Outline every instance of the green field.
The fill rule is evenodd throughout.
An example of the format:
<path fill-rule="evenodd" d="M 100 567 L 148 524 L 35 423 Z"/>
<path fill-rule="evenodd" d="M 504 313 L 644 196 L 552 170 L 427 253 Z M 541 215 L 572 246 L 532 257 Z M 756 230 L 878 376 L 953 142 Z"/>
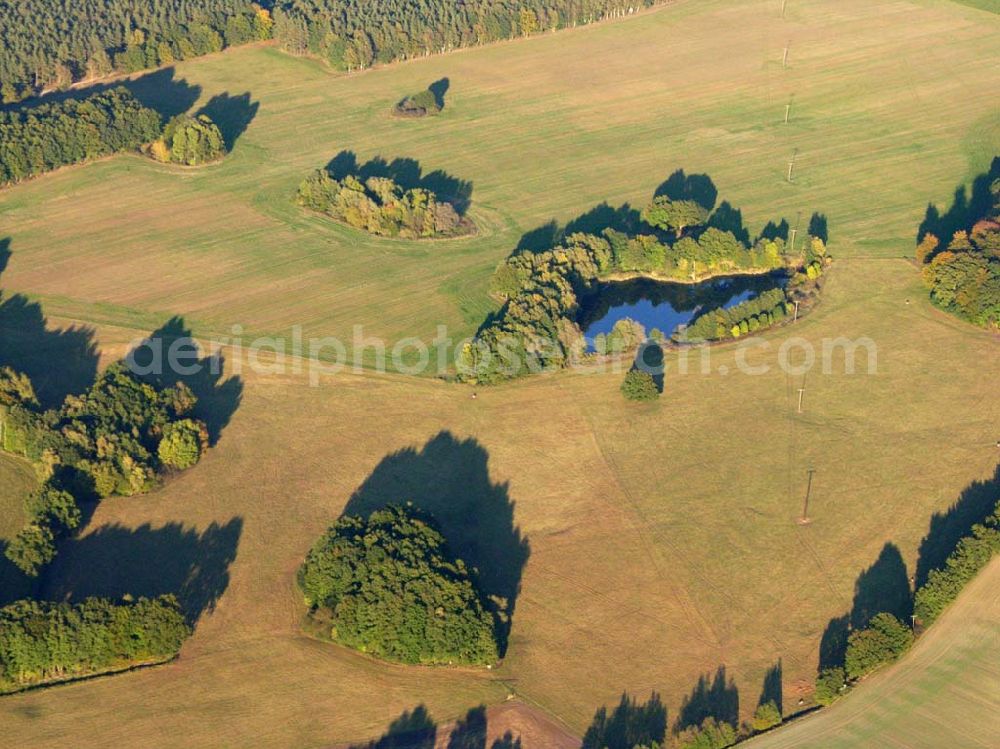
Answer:
<path fill-rule="evenodd" d="M 900 664 L 873 677 L 835 707 L 748 744 L 752 749 L 783 749 L 815 747 L 826 749 L 848 749 L 859 746 L 896 746 L 936 748 L 944 745 L 943 736 L 948 736 L 950 746 L 987 747 L 995 746 L 997 721 L 982 719 L 996 713 L 996 703 L 1000 689 L 1000 560 L 995 560 L 968 588 L 948 612 Z"/>
<path fill-rule="evenodd" d="M 786 709 L 808 695 L 827 621 L 850 610 L 856 579 L 891 541 L 912 573 L 933 513 L 945 511 L 972 482 L 996 475 L 1000 340 L 931 309 L 909 257 L 928 201 L 947 205 L 957 185 L 980 173 L 1000 148 L 999 69 L 986 63 L 1000 46 L 1000 18 L 951 2 L 790 1 L 783 21 L 776 2 L 689 1 L 625 20 L 343 76 L 267 47 L 245 48 L 179 65 L 163 97 L 202 103 L 218 93 L 248 94 L 260 108 L 222 165 L 182 171 L 129 156 L 73 168 L 0 192 L 0 230 L 12 253 L 0 287 L 38 299 L 53 325 L 89 324 L 106 360 L 177 313 L 203 337 L 243 326 L 245 333 L 328 335 L 431 336 L 440 323 L 457 338 L 472 333 L 489 310 L 488 275 L 524 234 L 554 218 L 563 223 L 603 201 L 640 205 L 676 169 L 708 174 L 756 232 L 769 220 L 826 213 L 835 261 L 819 308 L 794 328 L 770 332 L 748 358 L 773 364 L 764 376 L 736 375 L 736 347 L 714 348 L 710 373 L 681 375 L 671 354 L 666 395 L 654 404 L 624 408 L 617 374 L 564 373 L 480 391 L 400 374 L 341 375 L 313 389 L 304 376 L 243 374 L 242 402 L 203 463 L 150 496 L 104 501 L 81 538 L 68 543 L 46 580 L 50 595 L 166 592 L 199 573 L 221 597 L 205 613 L 178 661 L 162 668 L 0 699 L 5 741 L 43 746 L 197 746 L 318 747 L 376 736 L 396 715 L 423 702 L 440 722 L 514 694 L 582 734 L 597 705 L 659 689 L 674 717 L 700 676 L 724 665 L 738 688 L 742 715 L 753 713 L 766 671 L 781 660 Z M 385 665 L 302 636 L 294 573 L 308 547 L 358 492 L 381 501 L 417 497 L 460 519 L 502 560 L 519 532 L 528 544 L 507 659 L 495 671 L 422 669 Z M 437 243 L 378 240 L 301 211 L 291 203 L 299 179 L 347 148 L 361 159 L 407 157 L 471 182 L 477 237 Z M 824 338 L 869 336 L 878 346 L 878 374 L 808 375 L 804 413 L 795 413 L 800 382 L 773 367 L 777 347 L 792 331 L 818 347 Z M 443 114 L 403 121 L 388 112 L 400 97 L 446 75 L 451 82 Z M 815 469 L 809 525 L 798 525 L 809 469 Z M 785 181 L 788 160 L 797 149 L 794 183 Z M 996 708 L 981 723 L 1000 731 Z"/>

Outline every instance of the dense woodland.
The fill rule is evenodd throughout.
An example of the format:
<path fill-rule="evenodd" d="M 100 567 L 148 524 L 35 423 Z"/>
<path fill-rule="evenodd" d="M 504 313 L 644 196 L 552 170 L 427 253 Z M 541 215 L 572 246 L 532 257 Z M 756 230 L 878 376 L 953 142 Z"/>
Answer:
<path fill-rule="evenodd" d="M 162 389 L 140 379 L 119 362 L 107 368 L 88 391 L 78 396 L 69 395 L 59 409 L 41 411 L 28 378 L 7 368 L 0 370 L 0 427 L 5 451 L 24 456 L 33 462 L 42 481 L 41 489 L 26 499 L 28 522 L 6 549 L 6 556 L 26 574 L 35 575 L 55 557 L 58 539 L 78 529 L 80 518 L 79 502 L 114 495 L 130 496 L 151 490 L 162 471 L 186 469 L 198 461 L 209 440 L 205 425 L 191 416 L 196 400 L 189 388 L 182 383 Z"/>
<path fill-rule="evenodd" d="M 940 238 L 926 233 L 917 249 L 917 260 L 924 263 L 923 273 L 933 304 L 977 325 L 995 329 L 1000 328 L 1000 176 L 991 182 L 989 207 L 983 216 L 974 216 L 975 222 L 969 230 L 963 229 L 956 231 L 945 248 L 940 247 Z M 994 171 L 1000 164 L 994 163 Z"/>
<path fill-rule="evenodd" d="M 76 605 L 22 600 L 0 608 L 0 693 L 12 692 L 53 681 L 63 681 L 103 672 L 127 668 L 138 664 L 162 662 L 175 657 L 190 630 L 174 596 L 161 596 L 157 598 L 115 603 L 106 599 L 89 598 Z"/>
<path fill-rule="evenodd" d="M 114 72 L 130 73 L 221 50 L 225 47 L 270 37 L 271 21 L 269 13 L 246 0 L 5 0 L 0 0 L 0 95 L 5 103 L 15 102 L 48 89 L 64 88 L 81 79 L 101 77 Z"/>
<path fill-rule="evenodd" d="M 491 664 L 499 658 L 493 614 L 487 611 L 463 561 L 451 557 L 445 539 L 430 519 L 409 506 L 377 510 L 367 519 L 347 515 L 334 524 L 311 549 L 297 577 L 315 622 L 324 624 L 324 635 L 339 643 L 391 661 L 425 664 Z"/>
<path fill-rule="evenodd" d="M 280 0 L 274 7 L 274 36 L 289 52 L 316 54 L 338 68 L 349 70 L 363 69 L 377 62 L 384 63 L 593 22 L 604 18 L 623 15 L 654 4 L 657 0 L 466 0 L 460 3 L 435 0 Z"/>
<path fill-rule="evenodd" d="M 159 137 L 162 127 L 161 116 L 154 110 L 143 106 L 125 89 L 120 87 L 79 100 L 68 99 L 60 102 L 44 103 L 34 107 L 0 113 L 0 184 L 16 182 L 59 167 L 123 151 L 138 150 L 140 146 Z"/>
<path fill-rule="evenodd" d="M 389 177 L 370 177 L 363 182 L 351 174 L 338 181 L 325 170 L 318 170 L 300 184 L 297 200 L 300 205 L 326 214 L 351 226 L 379 236 L 414 238 L 449 237 L 467 233 L 472 229 L 471 222 L 462 218 L 452 204 L 439 199 L 432 191 L 419 187 L 404 189 Z"/>

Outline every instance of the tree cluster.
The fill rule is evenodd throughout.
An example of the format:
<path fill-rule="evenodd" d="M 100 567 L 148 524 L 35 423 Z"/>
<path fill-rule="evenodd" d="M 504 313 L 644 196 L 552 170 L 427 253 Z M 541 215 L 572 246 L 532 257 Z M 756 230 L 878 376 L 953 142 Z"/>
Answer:
<path fill-rule="evenodd" d="M 924 281 L 929 288 L 931 301 L 941 308 L 977 325 L 995 329 L 1000 327 L 1000 178 L 991 184 L 992 206 L 986 214 L 972 226 L 971 231 L 960 230 L 954 234 L 945 250 L 939 250 L 939 239 L 928 233 L 918 247 L 918 260 L 925 263 L 923 270 Z"/>
<path fill-rule="evenodd" d="M 314 544 L 298 573 L 298 583 L 315 620 L 323 623 L 331 640 L 386 660 L 422 664 L 493 664 L 498 658 L 496 623 L 492 615 L 487 611 L 463 561 L 451 556 L 444 537 L 430 519 L 411 507 L 390 507 L 372 513 L 369 518 L 343 516 Z"/>
<path fill-rule="evenodd" d="M 783 240 L 761 238 L 750 248 L 731 233 L 711 226 L 695 232 L 693 221 L 703 225 L 709 214 L 703 209 L 692 219 L 664 218 L 666 199 L 657 198 L 643 213 L 645 220 L 674 233 L 673 241 L 649 234 L 630 235 L 610 228 L 599 235 L 576 233 L 564 238 L 558 247 L 538 252 L 521 251 L 512 255 L 497 269 L 491 281 L 491 294 L 505 302 L 503 307 L 480 331 L 475 341 L 460 350 L 457 362 L 462 377 L 487 384 L 565 365 L 587 349 L 577 320 L 581 297 L 592 289 L 596 281 L 622 274 L 691 282 L 729 273 L 764 273 L 783 268 L 796 269 L 791 286 L 802 285 L 818 277 L 828 260 L 825 245 L 820 238 L 810 238 L 805 251 L 796 256 L 787 253 Z M 740 336 L 771 324 L 785 314 L 785 292 L 779 289 L 749 302 L 733 316 L 708 312 L 695 330 L 706 340 L 733 336 L 734 327 Z M 684 228 L 691 232 L 685 236 L 679 236 Z"/>
<path fill-rule="evenodd" d="M 441 109 L 436 96 L 431 90 L 426 89 L 418 93 L 404 97 L 395 107 L 396 114 L 406 117 L 419 117 L 439 113 Z"/>
<path fill-rule="evenodd" d="M 411 238 L 424 238 L 456 236 L 471 231 L 471 222 L 464 220 L 450 203 L 439 199 L 429 190 L 417 187 L 405 189 L 388 177 L 370 177 L 363 182 L 353 175 L 348 175 L 340 180 L 334 178 L 325 170 L 318 170 L 300 184 L 297 200 L 300 205 L 326 214 L 350 226 L 381 236 Z"/>
<path fill-rule="evenodd" d="M 604 18 L 623 15 L 654 4 L 658 0 L 467 0 L 457 3 L 440 0 L 277 0 L 274 10 L 274 36 L 289 51 L 299 54 L 310 53 L 321 57 L 339 69 L 352 70 L 364 69 L 377 62 L 385 63 L 593 22 Z"/>
<path fill-rule="evenodd" d="M 15 102 L 46 90 L 66 88 L 75 81 L 118 73 L 130 73 L 221 50 L 225 47 L 270 38 L 272 21 L 269 12 L 246 0 L 75 0 L 71 3 L 48 0 L 0 0 L 0 95 L 4 103 Z"/>
<path fill-rule="evenodd" d="M 683 332 L 685 340 L 716 340 L 728 338 L 738 338 L 767 328 L 783 319 L 793 310 L 784 288 L 775 288 L 766 291 L 755 297 L 728 308 L 712 310 L 697 317 Z"/>
<path fill-rule="evenodd" d="M 217 125 L 205 113 L 194 116 L 183 114 L 172 119 L 164 128 L 162 137 L 151 144 L 150 153 L 155 160 L 165 163 L 173 163 L 191 166 L 203 165 L 223 158 L 226 152 L 225 141 Z"/>
<path fill-rule="evenodd" d="M 637 369 L 633 369 L 626 373 L 620 388 L 622 393 L 626 399 L 634 401 L 649 401 L 656 400 L 660 394 L 652 375 L 648 372 Z"/>
<path fill-rule="evenodd" d="M 162 389 L 140 379 L 121 362 L 109 366 L 85 394 L 68 396 L 60 408 L 42 412 L 26 377 L 7 369 L 0 370 L 0 427 L 5 451 L 17 453 L 33 461 L 42 480 L 42 488 L 26 500 L 27 524 L 6 549 L 6 556 L 28 575 L 35 575 L 55 556 L 57 539 L 76 530 L 80 521 L 79 501 L 90 497 L 129 496 L 147 491 L 154 486 L 157 476 L 165 470 L 188 468 L 198 461 L 209 440 L 205 425 L 191 416 L 197 399 L 184 383 Z"/>
<path fill-rule="evenodd" d="M 865 628 L 851 632 L 848 638 L 845 660 L 845 672 L 848 679 L 855 680 L 886 664 L 896 660 L 909 649 L 913 641 L 913 633 L 909 626 L 905 625 L 890 613 L 882 612 L 874 616 Z"/>
<path fill-rule="evenodd" d="M 162 125 L 160 115 L 154 110 L 143 106 L 125 89 L 120 87 L 79 100 L 68 99 L 18 110 L 0 112 L 0 184 L 16 182 L 59 167 L 123 151 L 133 150 L 159 137 Z"/>
<path fill-rule="evenodd" d="M 8 693 L 51 682 L 64 681 L 141 664 L 167 661 L 176 656 L 191 631 L 174 596 L 161 597 L 116 603 L 102 598 L 88 598 L 78 604 L 56 603 L 22 600 L 0 608 L 0 693 Z"/>

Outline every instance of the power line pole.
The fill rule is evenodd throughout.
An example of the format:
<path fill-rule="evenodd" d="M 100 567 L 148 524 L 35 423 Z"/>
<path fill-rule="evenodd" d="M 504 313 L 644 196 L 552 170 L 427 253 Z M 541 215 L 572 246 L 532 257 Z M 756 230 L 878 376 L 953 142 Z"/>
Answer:
<path fill-rule="evenodd" d="M 813 468 L 808 469 L 808 476 L 807 491 L 805 496 L 802 516 L 799 521 L 804 524 L 810 522 L 808 515 L 809 503 L 813 478 L 815 471 L 814 467 Z"/>
<path fill-rule="evenodd" d="M 790 41 L 786 43 L 783 55 L 783 63 L 782 61 L 783 69 L 787 67 L 787 62 L 789 51 Z"/>
<path fill-rule="evenodd" d="M 798 407 L 797 411 L 800 415 L 802 413 L 803 395 L 805 390 L 804 386 L 798 389 L 798 395 L 799 393 L 798 402 Z"/>
<path fill-rule="evenodd" d="M 793 323 L 797 322 L 798 313 L 799 309 L 799 299 L 794 302 L 795 306 L 793 322 Z"/>
<path fill-rule="evenodd" d="M 782 0 L 781 11 L 781 18 L 783 19 L 785 16 L 785 10 L 786 8 L 787 0 Z"/>
<path fill-rule="evenodd" d="M 786 104 L 786 106 L 784 118 L 784 124 L 788 124 L 788 123 L 791 104 L 790 102 Z"/>

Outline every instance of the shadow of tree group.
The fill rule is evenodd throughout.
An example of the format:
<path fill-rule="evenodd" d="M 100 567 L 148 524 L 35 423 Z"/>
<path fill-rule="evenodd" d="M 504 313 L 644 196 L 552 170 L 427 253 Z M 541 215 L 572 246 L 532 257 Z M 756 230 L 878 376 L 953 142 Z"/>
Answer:
<path fill-rule="evenodd" d="M 180 316 L 174 316 L 129 352 L 126 361 L 133 372 L 161 387 L 172 386 L 180 382 L 186 384 L 198 399 L 194 414 L 204 421 L 208 429 L 211 443 L 216 444 L 222 431 L 238 408 L 242 399 L 243 385 L 241 378 L 236 375 L 225 378 L 225 361 L 220 350 L 203 357 L 191 331 Z"/>
<path fill-rule="evenodd" d="M 830 620 L 821 638 L 819 661 L 819 670 L 844 664 L 848 637 L 851 631 L 865 628 L 873 617 L 880 613 L 889 613 L 908 625 L 913 608 L 912 592 L 906 566 L 899 549 L 895 544 L 886 543 L 875 562 L 868 568 L 860 573 L 856 581 L 851 611 Z"/>
<path fill-rule="evenodd" d="M 710 228 L 731 232 L 742 243 L 749 246 L 758 239 L 788 239 L 791 227 L 787 220 L 769 221 L 752 242 L 750 232 L 744 220 L 742 211 L 725 200 L 717 205 L 718 189 L 708 174 L 687 174 L 684 169 L 676 169 L 654 190 L 653 198 L 664 196 L 674 200 L 693 200 L 711 214 L 701 231 Z M 562 225 L 554 219 L 522 234 L 513 253 L 528 252 L 542 252 L 557 245 L 570 235 L 578 232 L 598 235 L 607 229 L 628 233 L 660 234 L 659 230 L 645 224 L 641 218 L 641 211 L 627 203 L 614 207 L 605 201 Z M 828 237 L 827 220 L 823 214 L 813 213 L 809 225 L 810 233 L 826 241 Z M 690 230 L 689 236 L 698 236 L 699 229 Z"/>
<path fill-rule="evenodd" d="M 501 655 L 505 652 L 523 570 L 530 553 L 529 545 L 514 522 L 514 503 L 509 496 L 507 484 L 494 484 L 489 477 L 487 451 L 474 439 L 462 440 L 443 430 L 419 450 L 408 448 L 385 457 L 350 499 L 344 513 L 364 517 L 389 504 L 400 504 L 409 501 L 435 518 L 455 554 L 471 567 L 478 587 L 497 616 L 499 642 Z"/>
<path fill-rule="evenodd" d="M 666 734 L 667 722 L 667 711 L 658 694 L 654 692 L 646 702 L 642 703 L 624 693 L 615 709 L 609 714 L 606 707 L 599 708 L 585 734 L 582 743 L 582 749 L 632 749 L 637 746 L 661 745 Z"/>
<path fill-rule="evenodd" d="M 123 87 L 130 91 L 142 105 L 155 109 L 166 119 L 188 111 L 198 99 L 201 93 L 201 87 L 176 78 L 176 68 L 167 67 L 134 78 L 114 80 L 52 93 L 6 106 L 4 109 L 16 111 L 27 109 L 46 103 L 81 99 L 116 88 Z"/>
<path fill-rule="evenodd" d="M 227 150 L 232 150 L 236 141 L 245 131 L 259 110 L 259 102 L 252 102 L 250 92 L 234 96 L 225 92 L 214 96 L 199 110 L 197 114 L 205 114 L 217 125 L 223 137 Z"/>
<path fill-rule="evenodd" d="M 470 206 L 474 183 L 453 176 L 442 170 L 438 170 L 424 174 L 420 163 L 415 159 L 404 157 L 395 158 L 390 162 L 380 156 L 376 156 L 363 164 L 359 164 L 356 153 L 344 149 L 331 159 L 326 166 L 326 171 L 334 178 L 340 180 L 347 176 L 352 175 L 363 181 L 373 177 L 382 177 L 391 179 L 404 189 L 422 188 L 433 192 L 438 198 L 452 204 L 457 212 L 464 215 Z"/>
<path fill-rule="evenodd" d="M 438 739 L 438 727 L 423 704 L 410 711 L 404 711 L 399 717 L 392 721 L 386 731 L 380 738 L 364 744 L 354 745 L 350 749 L 434 749 Z M 486 749 L 488 740 L 487 725 L 487 712 L 485 706 L 481 705 L 471 709 L 452 726 L 448 735 L 447 749 Z M 521 749 L 521 740 L 508 731 L 505 735 L 494 740 L 489 749 Z"/>
<path fill-rule="evenodd" d="M 917 244 L 928 234 L 933 234 L 940 242 L 942 247 L 947 246 L 955 232 L 968 230 L 989 211 L 993 204 L 991 186 L 995 180 L 1000 179 L 1000 157 L 994 157 L 988 171 L 974 178 L 970 191 L 964 183 L 957 186 L 954 192 L 951 206 L 943 215 L 935 204 L 929 203 L 926 209 L 924 218 L 919 227 L 917 235 Z"/>
<path fill-rule="evenodd" d="M 727 676 L 725 666 L 719 666 L 713 677 L 707 674 L 702 675 L 692 691 L 682 702 L 678 716 L 674 723 L 673 730 L 677 734 L 689 727 L 701 725 L 705 719 L 711 717 L 721 722 L 727 722 L 734 726 L 739 725 L 739 694 L 733 678 Z"/>
<path fill-rule="evenodd" d="M 20 294 L 7 296 L 0 294 L 0 366 L 8 366 L 29 376 L 43 408 L 55 408 L 61 405 L 66 396 L 86 390 L 95 381 L 99 358 L 93 329 L 85 326 L 73 326 L 54 330 L 50 329 L 40 304 Z M 0 241 L 0 274 L 5 269 L 11 255 L 9 238 Z"/>
<path fill-rule="evenodd" d="M 915 577 L 916 586 L 920 587 L 926 582 L 929 574 L 932 570 L 944 568 L 946 558 L 954 551 L 961 539 L 969 533 L 972 526 L 983 522 L 993 511 L 1000 497 L 1000 465 L 989 480 L 974 482 L 967 487 L 952 506 L 945 512 L 935 513 L 931 519 L 928 532 L 922 540 L 919 549 Z"/>
<path fill-rule="evenodd" d="M 768 669 L 766 673 L 763 681 L 761 693 L 758 700 L 757 707 L 762 706 L 769 702 L 773 702 L 777 707 L 779 712 L 783 713 L 783 665 L 780 658 L 777 663 Z"/>
<path fill-rule="evenodd" d="M 149 523 L 132 529 L 116 524 L 102 526 L 85 535 L 65 541 L 54 563 L 46 572 L 41 586 L 46 598 L 54 600 L 79 600 L 88 596 L 101 596 L 119 599 L 126 595 L 150 597 L 170 593 L 177 595 L 188 622 L 194 625 L 203 613 L 212 611 L 229 583 L 229 568 L 235 558 L 243 526 L 243 518 L 235 517 L 224 524 L 211 523 L 203 532 L 173 522 L 154 529 Z"/>

